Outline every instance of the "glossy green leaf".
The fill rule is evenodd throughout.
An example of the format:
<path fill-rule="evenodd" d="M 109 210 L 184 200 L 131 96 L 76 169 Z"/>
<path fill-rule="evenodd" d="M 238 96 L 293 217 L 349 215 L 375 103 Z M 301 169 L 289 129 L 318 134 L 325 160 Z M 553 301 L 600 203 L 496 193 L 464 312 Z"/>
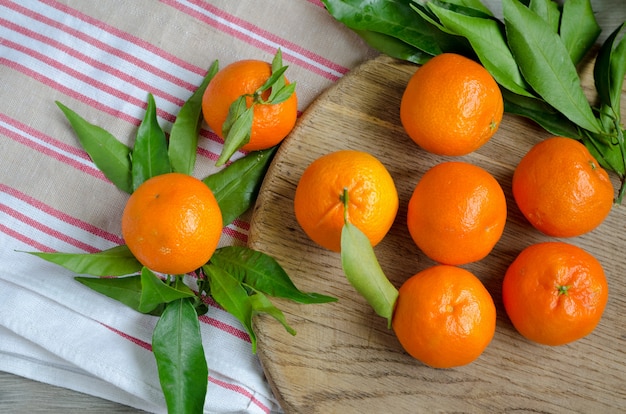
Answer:
<path fill-rule="evenodd" d="M 274 59 L 274 63 L 272 66 L 271 75 L 264 83 L 256 92 L 259 95 L 268 90 L 274 87 L 278 90 L 285 86 L 284 74 L 288 67 L 281 64 L 277 64 L 280 66 L 277 66 L 276 59 Z M 270 97 L 272 97 L 272 92 L 270 92 Z"/>
<path fill-rule="evenodd" d="M 562 40 L 569 53 L 572 62 L 576 65 L 579 63 L 596 42 L 601 31 L 601 29 L 597 22 L 589 0 L 569 0 L 564 2 L 559 32 Z"/>
<path fill-rule="evenodd" d="M 473 17 L 488 18 L 493 17 L 493 13 L 479 0 L 431 0 L 426 2 L 426 6 L 429 7 L 433 5 L 440 8 L 444 8 L 451 11 Z M 412 0 L 418 4 L 417 0 Z"/>
<path fill-rule="evenodd" d="M 199 133 L 202 122 L 202 99 L 207 86 L 220 68 L 217 59 L 210 67 L 201 84 L 181 108 L 173 124 L 171 129 L 168 147 L 168 153 L 172 171 L 179 172 L 185 174 L 191 175 L 194 170 L 197 152 L 197 145 Z"/>
<path fill-rule="evenodd" d="M 494 19 L 467 16 L 429 3 L 429 7 L 437 16 L 443 25 L 457 34 L 468 39 L 482 64 L 500 85 L 509 90 L 520 95 L 532 96 L 530 89 L 520 73 L 518 66 L 508 46 L 503 32 L 504 28 Z"/>
<path fill-rule="evenodd" d="M 578 139 L 582 138 L 579 128 L 572 122 L 555 109 L 542 100 L 518 95 L 512 93 L 503 89 L 504 108 L 505 112 L 522 116 L 532 120 L 551 134 Z"/>
<path fill-rule="evenodd" d="M 222 213 L 223 225 L 226 226 L 254 205 L 266 172 L 278 147 L 273 147 L 266 150 L 251 152 L 245 156 L 235 161 L 219 171 L 206 177 L 203 181 L 213 192 Z"/>
<path fill-rule="evenodd" d="M 253 106 L 248 107 L 246 101 L 246 96 L 241 96 L 231 104 L 226 120 L 223 127 L 224 141 L 224 145 L 221 153 L 216 163 L 217 167 L 223 165 L 231 158 L 233 154 L 249 141 L 253 122 Z"/>
<path fill-rule="evenodd" d="M 121 276 L 139 272 L 143 266 L 133 255 L 126 245 L 120 245 L 106 250 L 94 253 L 64 253 L 54 252 L 50 253 L 42 252 L 28 252 L 28 253 L 50 262 L 61 266 L 73 272 L 80 274 L 87 274 L 97 276 Z"/>
<path fill-rule="evenodd" d="M 619 40 L 619 36 L 624 34 L 623 32 L 626 28 L 626 23 L 623 23 L 610 34 L 603 44 L 598 54 L 594 68 L 594 81 L 601 103 L 612 109 L 614 116 L 618 117 L 620 113 L 621 97 L 623 84 L 626 73 L 626 35 Z"/>
<path fill-rule="evenodd" d="M 306 293 L 299 290 L 279 263 L 272 257 L 264 253 L 240 246 L 227 246 L 216 250 L 210 261 L 213 266 L 218 267 L 227 272 L 240 282 L 270 296 L 279 297 L 306 304 L 334 302 L 335 298 L 315 293 Z"/>
<path fill-rule="evenodd" d="M 357 34 L 371 47 L 393 58 L 404 60 L 418 64 L 424 64 L 434 56 L 391 36 L 376 32 L 367 30 L 351 29 Z"/>
<path fill-rule="evenodd" d="M 141 273 L 141 277 L 142 289 L 139 307 L 139 311 L 143 313 L 148 313 L 154 310 L 160 305 L 169 303 L 182 298 L 192 298 L 196 295 L 188 287 L 177 283 L 175 287 L 167 284 L 144 266 Z"/>
<path fill-rule="evenodd" d="M 387 319 L 388 324 L 390 328 L 395 305 L 398 295 L 398 291 L 391 283 L 382 270 L 369 240 L 357 227 L 349 223 L 345 223 L 342 230 L 341 239 L 341 261 L 346 278 L 355 289 L 370 305 L 378 315 Z"/>
<path fill-rule="evenodd" d="M 551 0 L 530 0 L 528 7 L 531 10 L 536 13 L 539 17 L 543 18 L 554 33 L 558 33 L 559 29 L 560 17 L 561 15 L 558 4 Z"/>
<path fill-rule="evenodd" d="M 253 327 L 253 307 L 248 295 L 248 292 L 238 280 L 222 268 L 210 263 L 202 267 L 203 270 L 208 279 L 210 287 L 210 294 L 217 303 L 228 312 L 240 321 L 250 338 L 252 346 L 252 352 L 256 353 L 256 336 Z"/>
<path fill-rule="evenodd" d="M 79 115 L 61 103 L 56 101 L 57 106 L 62 110 L 76 134 L 81 145 L 90 157 L 94 163 L 113 184 L 119 189 L 130 194 L 133 190 L 132 184 L 131 163 L 130 157 L 131 149 L 126 145 L 119 141 L 111 134 L 99 126 L 89 123 Z"/>
<path fill-rule="evenodd" d="M 447 34 L 426 21 L 411 8 L 413 2 L 409 0 L 322 0 L 328 11 L 333 17 L 351 29 L 379 33 L 402 41 L 430 55 L 437 55 L 444 52 L 466 52 L 471 50 L 464 39 Z M 379 45 L 384 38 L 378 37 Z"/>
<path fill-rule="evenodd" d="M 623 177 L 626 173 L 625 154 L 620 147 L 617 142 L 607 142 L 607 140 L 602 137 L 598 137 L 593 135 L 590 135 L 582 141 L 603 168 L 614 172 Z"/>
<path fill-rule="evenodd" d="M 208 369 L 205 357 L 197 314 L 189 299 L 179 299 L 168 304 L 162 314 L 154 329 L 152 339 L 152 347 L 157 365 L 159 377 L 169 413 L 184 414 L 193 414 L 202 413 L 207 391 L 208 379 Z"/>
<path fill-rule="evenodd" d="M 268 101 L 274 102 L 275 99 L 278 92 L 286 86 L 286 82 L 284 76 L 277 76 L 271 82 L 267 81 L 272 89 Z M 271 72 L 273 76 L 282 70 L 281 75 L 283 74 L 287 67 L 283 66 L 282 57 L 282 52 L 280 48 L 279 48 L 273 58 L 271 65 Z"/>
<path fill-rule="evenodd" d="M 283 312 L 271 303 L 267 296 L 260 292 L 257 291 L 253 294 L 248 296 L 250 302 L 252 307 L 253 312 L 253 316 L 257 314 L 267 314 L 271 316 L 276 320 L 282 324 L 286 331 L 292 335 L 296 336 L 296 331 L 289 325 L 285 317 Z"/>
<path fill-rule="evenodd" d="M 122 277 L 76 277 L 75 280 L 95 291 L 103 295 L 120 302 L 134 310 L 140 312 L 140 305 L 142 288 L 141 279 L 141 275 L 134 275 Z M 147 313 L 152 315 L 159 316 L 165 307 L 159 306 Z"/>
<path fill-rule="evenodd" d="M 267 104 L 279 104 L 285 101 L 291 97 L 295 93 L 296 85 L 295 83 L 291 83 L 286 85 L 279 89 L 275 87 L 272 88 L 272 92 L 276 91 L 274 95 L 268 99 Z"/>
<path fill-rule="evenodd" d="M 516 0 L 503 0 L 503 11 L 508 42 L 522 74 L 526 80 L 543 99 L 579 126 L 592 132 L 599 132 L 601 127 L 594 115 L 583 91 L 580 79 L 565 47 L 561 41 L 559 35 L 553 32 L 547 23 L 535 13 L 525 7 Z"/>
<path fill-rule="evenodd" d="M 152 95 L 148 93 L 148 102 L 144 118 L 141 123 L 138 129 L 131 157 L 132 163 L 132 173 L 133 191 L 137 189 L 143 182 L 155 176 L 171 172 L 171 168 L 167 148 L 167 140 L 165 134 L 158 123 L 156 112 L 156 104 Z"/>

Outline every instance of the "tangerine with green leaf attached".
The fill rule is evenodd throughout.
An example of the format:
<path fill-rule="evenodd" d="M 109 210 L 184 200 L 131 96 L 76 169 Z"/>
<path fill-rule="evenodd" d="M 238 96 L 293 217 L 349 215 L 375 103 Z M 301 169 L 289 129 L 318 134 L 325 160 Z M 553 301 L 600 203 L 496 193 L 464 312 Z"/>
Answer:
<path fill-rule="evenodd" d="M 296 219 L 304 231 L 313 241 L 330 250 L 338 252 L 341 250 L 341 234 L 344 223 L 344 212 L 348 222 L 355 226 L 367 236 L 373 247 L 380 242 L 392 226 L 398 209 L 399 201 L 394 181 L 386 168 L 376 157 L 363 151 L 341 150 L 324 155 L 312 162 L 304 171 L 297 185 L 294 200 L 294 207 Z M 348 199 L 344 209 L 344 189 Z"/>
<path fill-rule="evenodd" d="M 122 234 L 127 246 L 140 263 L 155 272 L 176 275 L 192 272 L 206 264 L 216 249 L 222 232 L 222 215 L 218 204 L 212 192 L 201 180 L 185 174 L 177 173 L 167 173 L 150 178 L 137 188 L 129 198 L 122 215 Z"/>
<path fill-rule="evenodd" d="M 239 149 L 249 151 L 266 149 L 276 145 L 282 141 L 294 127 L 297 117 L 297 96 L 294 90 L 285 100 L 273 104 L 270 98 L 273 88 L 261 90 L 272 74 L 272 66 L 267 62 L 256 60 L 242 60 L 230 64 L 219 71 L 209 83 L 204 93 L 202 101 L 202 108 L 204 119 L 212 130 L 221 138 L 225 139 L 224 127 L 233 103 L 241 97 L 245 97 L 245 108 L 252 108 L 252 123 L 249 133 L 249 141 Z M 282 83 L 279 79 L 278 84 L 289 84 L 288 80 L 283 76 Z"/>

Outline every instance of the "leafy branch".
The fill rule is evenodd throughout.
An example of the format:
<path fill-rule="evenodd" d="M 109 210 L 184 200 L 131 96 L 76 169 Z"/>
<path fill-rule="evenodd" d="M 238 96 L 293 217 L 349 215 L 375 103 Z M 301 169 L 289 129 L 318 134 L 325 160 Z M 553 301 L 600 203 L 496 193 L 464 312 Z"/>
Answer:
<path fill-rule="evenodd" d="M 271 303 L 268 296 L 280 297 L 302 303 L 327 303 L 337 299 L 324 295 L 300 292 L 277 261 L 265 254 L 245 247 L 225 247 L 218 249 L 208 263 L 194 272 L 197 282 L 196 291 L 186 284 L 182 276 L 158 275 L 141 264 L 124 244 L 96 253 L 29 252 L 42 259 L 57 264 L 79 275 L 74 279 L 95 291 L 114 299 L 139 312 L 160 317 L 151 339 L 160 379 L 169 413 L 193 413 L 202 411 L 206 395 L 208 371 L 197 316 L 209 311 L 205 301 L 209 295 L 221 306 L 239 319 L 251 338 L 252 350 L 256 353 L 256 339 L 253 327 L 253 316 L 260 313 L 269 314 L 282 324 L 290 334 L 295 335 L 295 330 L 289 326 L 282 312 Z M 145 115 L 138 128 L 133 147 L 125 145 L 104 129 L 87 121 L 65 105 L 56 102 L 68 120 L 81 145 L 104 175 L 120 190 L 130 194 L 144 182 L 152 177 L 174 171 L 192 175 L 195 166 L 198 136 L 202 120 L 201 111 L 202 97 L 207 86 L 220 67 L 215 60 L 198 88 L 184 104 L 174 122 L 168 139 L 158 122 L 155 99 L 149 93 Z M 225 227 L 253 205 L 276 147 L 265 150 L 252 152 L 202 180 L 214 193 L 222 214 Z M 279 50 L 273 62 L 273 75 L 258 92 L 259 96 L 268 89 L 272 89 L 267 101 L 255 96 L 259 104 L 281 102 L 293 93 L 293 84 L 285 85 Z"/>

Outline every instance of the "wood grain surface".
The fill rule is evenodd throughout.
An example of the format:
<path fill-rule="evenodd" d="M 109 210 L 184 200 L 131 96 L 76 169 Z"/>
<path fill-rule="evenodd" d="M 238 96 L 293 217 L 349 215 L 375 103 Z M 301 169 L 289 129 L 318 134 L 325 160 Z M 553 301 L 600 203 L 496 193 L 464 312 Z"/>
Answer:
<path fill-rule="evenodd" d="M 256 320 L 261 363 L 286 413 L 439 412 L 615 412 L 626 409 L 626 355 L 624 351 L 626 299 L 626 206 L 615 206 L 604 224 L 588 235 L 564 240 L 581 247 L 595 255 L 603 264 L 609 280 L 610 298 L 601 323 L 591 335 L 571 344 L 558 347 L 541 346 L 527 341 L 516 332 L 505 314 L 501 299 L 501 283 L 506 268 L 523 248 L 533 243 L 551 239 L 533 229 L 519 212 L 511 195 L 511 178 L 515 166 L 532 145 L 550 135 L 527 120 L 506 114 L 499 130 L 489 143 L 473 154 L 456 158 L 430 155 L 416 146 L 405 134 L 398 117 L 401 95 L 409 78 L 417 66 L 382 56 L 364 64 L 344 78 L 309 107 L 290 136 L 282 145 L 266 178 L 253 215 L 249 241 L 249 246 L 274 256 L 285 268 L 299 288 L 336 296 L 339 302 L 320 305 L 301 305 L 283 301 L 276 302 L 298 334 L 292 338 L 276 320 L 263 316 Z M 482 261 L 464 266 L 480 278 L 494 298 L 498 313 L 496 334 L 490 345 L 479 359 L 467 366 L 446 370 L 429 368 L 406 354 L 392 332 L 353 289 L 343 276 L 339 255 L 319 247 L 309 240 L 297 224 L 293 211 L 293 198 L 296 185 L 305 167 L 321 155 L 340 149 L 360 149 L 375 155 L 387 166 L 397 185 L 400 197 L 400 207 L 397 218 L 389 234 L 375 250 L 384 271 L 397 288 L 410 276 L 433 264 L 414 245 L 406 228 L 406 207 L 414 186 L 428 168 L 444 160 L 464 160 L 485 168 L 497 178 L 507 195 L 508 220 L 503 237 L 489 256 Z M 592 99 L 589 62 L 583 69 L 584 84 Z"/>

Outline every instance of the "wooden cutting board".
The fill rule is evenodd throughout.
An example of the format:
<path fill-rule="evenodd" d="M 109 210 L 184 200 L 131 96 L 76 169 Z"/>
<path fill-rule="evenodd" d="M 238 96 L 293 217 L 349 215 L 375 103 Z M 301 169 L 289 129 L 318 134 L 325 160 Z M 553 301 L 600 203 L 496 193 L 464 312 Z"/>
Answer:
<path fill-rule="evenodd" d="M 339 302 L 319 305 L 301 305 L 282 300 L 274 301 L 298 333 L 292 338 L 275 319 L 264 316 L 256 318 L 260 360 L 279 401 L 286 413 L 337 413 L 502 412 L 507 411 L 604 413 L 626 410 L 626 282 L 626 207 L 617 205 L 603 225 L 588 235 L 566 240 L 594 254 L 603 265 L 609 279 L 610 299 L 601 323 L 591 335 L 579 341 L 560 347 L 539 346 L 526 340 L 516 332 L 505 314 L 501 299 L 501 283 L 506 268 L 525 246 L 549 239 L 530 227 L 518 210 L 511 195 L 511 177 L 517 163 L 531 146 L 549 135 L 528 120 L 506 114 L 499 131 L 486 146 L 471 155 L 455 158 L 473 163 L 487 169 L 499 180 L 507 196 L 509 218 L 503 237 L 489 256 L 480 262 L 465 266 L 482 280 L 494 298 L 498 312 L 496 336 L 481 357 L 470 365 L 446 370 L 429 368 L 406 354 L 392 332 L 345 280 L 338 255 L 313 244 L 298 226 L 293 211 L 294 190 L 303 171 L 316 157 L 342 148 L 369 151 L 387 166 L 397 185 L 400 198 L 399 214 L 389 234 L 375 250 L 384 271 L 397 288 L 410 276 L 433 264 L 413 243 L 406 227 L 406 207 L 413 189 L 424 172 L 435 164 L 452 158 L 431 155 L 418 148 L 403 131 L 398 114 L 402 91 L 417 66 L 382 56 L 359 67 L 337 83 L 309 107 L 278 152 L 265 180 L 252 219 L 248 246 L 274 256 L 279 261 L 300 289 L 336 296 Z M 583 76 L 585 85 L 592 85 L 589 65 Z"/>

